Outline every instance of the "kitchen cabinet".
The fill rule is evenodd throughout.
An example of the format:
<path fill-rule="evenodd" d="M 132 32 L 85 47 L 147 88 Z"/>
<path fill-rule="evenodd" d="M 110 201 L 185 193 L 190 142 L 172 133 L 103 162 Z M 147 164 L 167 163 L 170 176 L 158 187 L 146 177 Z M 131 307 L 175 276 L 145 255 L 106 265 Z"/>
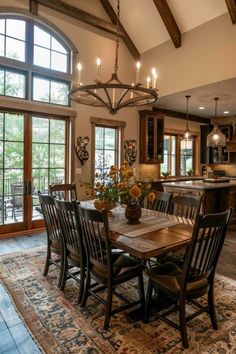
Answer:
<path fill-rule="evenodd" d="M 152 111 L 144 110 L 139 112 L 140 116 L 140 130 L 139 139 L 140 155 L 139 153 L 140 159 L 140 163 L 159 163 L 163 162 L 164 133 L 164 116 L 162 116 L 158 113 Z"/>
<path fill-rule="evenodd" d="M 204 125 L 200 127 L 201 131 L 201 149 L 200 154 L 201 160 L 201 164 L 213 164 L 226 163 L 230 163 L 230 155 L 231 154 L 226 151 L 226 147 L 208 147 L 206 146 L 207 136 L 212 130 L 213 129 L 213 125 Z M 232 126 L 230 125 L 220 125 L 219 128 L 226 136 L 226 140 L 227 140 L 231 139 L 232 135 Z"/>

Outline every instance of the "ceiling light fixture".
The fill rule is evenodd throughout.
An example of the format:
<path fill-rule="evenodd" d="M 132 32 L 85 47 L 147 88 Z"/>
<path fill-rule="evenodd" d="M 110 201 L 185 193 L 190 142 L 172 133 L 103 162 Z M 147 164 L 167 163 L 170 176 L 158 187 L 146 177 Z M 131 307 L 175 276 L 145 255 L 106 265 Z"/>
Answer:
<path fill-rule="evenodd" d="M 216 121 L 217 115 L 217 104 L 219 99 L 217 96 L 215 99 L 214 97 L 215 105 L 215 120 L 214 127 L 211 133 L 207 135 L 207 146 L 210 147 L 218 147 L 225 146 L 226 144 L 226 136 L 219 130 L 218 125 Z"/>
<path fill-rule="evenodd" d="M 189 95 L 184 96 L 186 97 L 186 128 L 182 137 L 182 140 L 193 140 L 193 136 L 191 131 L 188 126 L 188 111 L 189 99 L 191 96 Z"/>
<path fill-rule="evenodd" d="M 199 110 L 204 110 L 206 108 L 203 106 L 199 106 Z"/>
<path fill-rule="evenodd" d="M 227 110 L 222 113 L 226 114 L 229 114 L 230 112 Z"/>
<path fill-rule="evenodd" d="M 100 57 L 97 60 L 97 78 L 94 83 L 87 85 L 83 85 L 81 82 L 81 71 L 82 67 L 80 63 L 78 64 L 79 76 L 79 82 L 77 86 L 70 91 L 69 95 L 70 99 L 81 104 L 83 104 L 95 107 L 102 107 L 108 109 L 111 114 L 115 115 L 119 109 L 126 107 L 134 107 L 149 104 L 153 104 L 158 98 L 158 91 L 156 87 L 157 73 L 154 67 L 152 70 L 152 83 L 150 77 L 147 78 L 147 87 L 143 87 L 141 83 L 139 83 L 140 69 L 140 62 L 137 62 L 136 67 L 136 83 L 130 84 L 125 84 L 120 81 L 117 74 L 118 68 L 119 42 L 119 38 L 117 34 L 116 41 L 114 71 L 108 81 L 104 82 L 100 81 L 101 63 Z M 119 23 L 120 11 L 120 1 L 118 0 L 117 3 L 117 33 L 120 29 Z"/>

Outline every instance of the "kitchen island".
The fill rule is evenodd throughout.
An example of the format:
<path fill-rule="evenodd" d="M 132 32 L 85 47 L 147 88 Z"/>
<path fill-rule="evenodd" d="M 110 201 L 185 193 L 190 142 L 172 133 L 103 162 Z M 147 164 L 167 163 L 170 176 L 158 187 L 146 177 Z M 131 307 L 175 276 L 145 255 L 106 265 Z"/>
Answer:
<path fill-rule="evenodd" d="M 174 195 L 185 195 L 196 196 L 198 197 L 203 196 L 202 212 L 207 213 L 212 213 L 224 211 L 229 207 L 234 207 L 236 211 L 236 180 L 223 181 L 216 183 L 203 182 L 204 180 L 196 181 L 189 181 L 169 182 L 163 183 L 163 187 L 164 191 L 170 192 Z"/>

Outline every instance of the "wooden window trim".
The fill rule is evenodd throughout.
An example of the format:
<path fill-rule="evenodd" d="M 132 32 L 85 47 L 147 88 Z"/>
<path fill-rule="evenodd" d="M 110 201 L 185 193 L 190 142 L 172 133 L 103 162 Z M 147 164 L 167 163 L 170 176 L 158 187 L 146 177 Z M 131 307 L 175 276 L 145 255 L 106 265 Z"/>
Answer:
<path fill-rule="evenodd" d="M 110 119 L 100 118 L 96 117 L 92 117 L 90 118 L 91 128 L 91 173 L 92 179 L 94 175 L 95 155 L 95 127 L 97 126 L 114 128 L 118 129 L 118 138 L 117 136 L 118 142 L 117 150 L 118 152 L 118 165 L 120 165 L 123 160 L 124 156 L 123 147 L 122 149 L 124 142 L 124 129 L 126 125 L 126 123 L 127 122 Z"/>

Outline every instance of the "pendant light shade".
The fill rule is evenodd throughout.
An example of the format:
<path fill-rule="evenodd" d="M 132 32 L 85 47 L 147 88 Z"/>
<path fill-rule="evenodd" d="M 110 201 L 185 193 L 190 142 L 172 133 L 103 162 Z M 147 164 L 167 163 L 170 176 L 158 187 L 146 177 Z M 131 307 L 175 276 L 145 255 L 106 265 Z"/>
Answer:
<path fill-rule="evenodd" d="M 189 99 L 191 96 L 189 95 L 184 96 L 186 97 L 186 128 L 182 137 L 182 140 L 193 140 L 193 136 L 191 131 L 188 126 L 188 107 Z"/>
<path fill-rule="evenodd" d="M 214 127 L 211 133 L 207 135 L 207 147 L 219 147 L 226 146 L 226 136 L 219 130 L 217 122 L 216 124 L 215 122 Z M 219 99 L 217 96 L 215 99 L 214 97 L 215 103 L 215 120 L 217 117 L 217 104 Z"/>

